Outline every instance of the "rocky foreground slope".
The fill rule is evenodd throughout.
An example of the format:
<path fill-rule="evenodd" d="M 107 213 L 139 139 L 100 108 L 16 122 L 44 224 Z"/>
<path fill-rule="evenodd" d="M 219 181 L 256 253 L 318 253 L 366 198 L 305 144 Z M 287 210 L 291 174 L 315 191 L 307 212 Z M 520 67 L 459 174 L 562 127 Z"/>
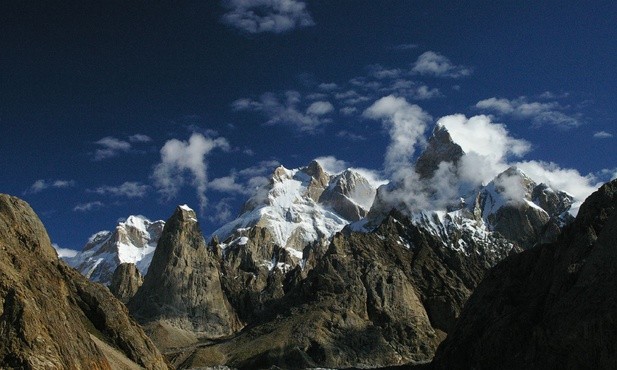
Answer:
<path fill-rule="evenodd" d="M 435 369 L 491 369 L 495 368 L 506 369 L 537 368 L 547 369 L 614 368 L 617 364 L 617 179 L 594 192 L 582 205 L 576 219 L 554 243 L 539 246 L 507 259 L 490 271 L 471 297 L 454 329 L 437 352 L 434 363 Z"/>
<path fill-rule="evenodd" d="M 32 209 L 24 201 L 0 193 L 0 338 L 0 368 L 8 369 L 168 369 L 167 364 L 155 346 L 136 323 L 129 317 L 126 309 L 105 287 L 91 282 L 59 260 L 42 224 Z"/>

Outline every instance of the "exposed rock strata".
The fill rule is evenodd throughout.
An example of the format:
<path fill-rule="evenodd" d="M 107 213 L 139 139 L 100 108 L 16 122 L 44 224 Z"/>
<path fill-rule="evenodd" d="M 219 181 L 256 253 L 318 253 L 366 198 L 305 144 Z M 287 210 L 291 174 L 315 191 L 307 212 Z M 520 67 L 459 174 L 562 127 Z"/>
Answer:
<path fill-rule="evenodd" d="M 45 230 L 37 216 L 26 203 L 14 197 L 0 194 L 0 331 L 2 339 L 0 343 L 0 367 L 7 369 L 113 369 L 115 361 L 109 357 L 109 347 L 126 362 L 149 369 L 168 369 L 160 353 L 138 325 L 129 317 L 126 308 L 101 285 L 92 283 L 76 271 L 59 261 Z"/>

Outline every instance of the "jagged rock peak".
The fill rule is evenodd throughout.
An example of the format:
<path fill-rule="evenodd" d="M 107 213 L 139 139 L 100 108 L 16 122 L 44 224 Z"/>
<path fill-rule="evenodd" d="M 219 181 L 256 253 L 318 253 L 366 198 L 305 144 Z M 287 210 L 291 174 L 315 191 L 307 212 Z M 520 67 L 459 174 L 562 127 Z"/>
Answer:
<path fill-rule="evenodd" d="M 125 368 L 168 369 L 162 356 L 140 327 L 129 317 L 124 306 L 103 286 L 91 283 L 85 277 L 58 260 L 43 225 L 28 204 L 18 198 L 0 194 L 0 309 L 0 331 L 2 335 L 0 342 L 0 369 L 116 369 L 122 364 Z"/>
<path fill-rule="evenodd" d="M 129 302 L 128 306 L 132 314 L 150 330 L 154 330 L 155 336 L 168 338 L 165 343 L 156 343 L 164 347 L 177 345 L 181 342 L 187 344 L 185 340 L 188 335 L 194 339 L 201 337 L 218 337 L 228 335 L 239 329 L 241 325 L 222 290 L 220 279 L 219 262 L 216 257 L 207 247 L 194 211 L 187 206 L 177 206 L 172 216 L 168 219 L 152 259 L 150 267 L 141 287 Z"/>
<path fill-rule="evenodd" d="M 432 135 L 429 139 L 427 147 L 422 153 L 416 162 L 415 169 L 421 178 L 431 178 L 442 162 L 457 164 L 460 159 L 464 154 L 464 152 L 460 146 L 452 140 L 451 136 L 446 128 L 440 125 L 436 125 Z"/>

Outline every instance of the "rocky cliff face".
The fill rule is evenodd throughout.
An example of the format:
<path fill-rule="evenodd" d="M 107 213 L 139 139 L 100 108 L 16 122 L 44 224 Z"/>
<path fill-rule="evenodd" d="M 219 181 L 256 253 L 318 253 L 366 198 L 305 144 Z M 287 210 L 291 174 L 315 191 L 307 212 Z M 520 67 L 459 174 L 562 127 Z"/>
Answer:
<path fill-rule="evenodd" d="M 120 301 L 126 304 L 136 293 L 143 283 L 143 278 L 135 264 L 129 263 L 123 263 L 118 266 L 114 272 L 109 289 L 115 297 L 116 296 Z"/>
<path fill-rule="evenodd" d="M 491 270 L 470 299 L 453 331 L 439 349 L 435 359 L 435 369 L 466 368 L 613 368 L 617 362 L 617 249 L 617 180 L 605 185 L 587 199 L 581 207 L 576 219 L 554 243 L 539 246 L 507 259 Z"/>
<path fill-rule="evenodd" d="M 129 302 L 128 306 L 131 312 L 154 336 L 154 340 L 160 340 L 162 336 L 167 336 L 167 340 L 158 342 L 162 347 L 175 346 L 178 340 L 186 345 L 186 338 L 189 342 L 201 337 L 215 338 L 228 335 L 239 329 L 241 325 L 237 317 L 224 294 L 221 286 L 219 264 L 214 253 L 207 247 L 194 211 L 186 206 L 179 206 L 166 223 L 143 284 L 136 294 Z"/>
<path fill-rule="evenodd" d="M 9 369 L 102 369 L 131 368 L 164 369 L 168 368 L 160 353 L 140 328 L 128 315 L 126 308 L 103 287 L 92 283 L 59 260 L 39 219 L 26 203 L 14 197 L 0 194 L 0 330 L 2 337 L 0 344 L 0 367 Z"/>
<path fill-rule="evenodd" d="M 413 225 L 410 220 L 398 213 L 393 213 L 372 233 L 349 232 L 337 234 L 306 278 L 287 286 L 289 290 L 270 300 L 252 321 L 252 325 L 228 341 L 198 349 L 181 367 L 219 365 L 224 357 L 228 366 L 244 368 L 265 368 L 276 366 L 284 368 L 369 366 L 370 367 L 429 361 L 439 343 L 452 326 L 467 297 L 481 278 L 489 263 L 476 253 L 466 256 L 446 247 L 432 235 Z M 293 270 L 286 275 L 293 277 Z"/>

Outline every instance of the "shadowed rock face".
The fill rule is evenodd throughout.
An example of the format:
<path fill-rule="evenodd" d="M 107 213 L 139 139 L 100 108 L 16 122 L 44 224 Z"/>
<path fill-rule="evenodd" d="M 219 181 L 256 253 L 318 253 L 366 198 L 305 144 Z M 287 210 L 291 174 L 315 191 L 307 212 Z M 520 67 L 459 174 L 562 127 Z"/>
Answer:
<path fill-rule="evenodd" d="M 453 331 L 437 352 L 434 365 L 436 369 L 467 368 L 614 368 L 617 361 L 617 180 L 605 185 L 589 197 L 582 206 L 574 223 L 568 226 L 556 242 L 539 246 L 507 259 L 490 271 L 471 297 Z"/>
<path fill-rule="evenodd" d="M 110 291 L 121 301 L 126 304 L 136 293 L 143 283 L 143 278 L 140 273 L 135 264 L 131 263 L 121 263 L 116 269 L 112 277 L 111 284 L 109 287 Z"/>
<path fill-rule="evenodd" d="M 143 284 L 136 294 L 129 302 L 128 307 L 133 315 L 151 331 L 153 327 L 167 326 L 200 336 L 214 338 L 228 335 L 239 329 L 241 325 L 222 290 L 219 269 L 219 263 L 214 254 L 207 247 L 196 218 L 194 211 L 185 206 L 180 206 L 166 223 Z M 173 346 L 174 341 L 171 337 L 169 345 Z"/>
<path fill-rule="evenodd" d="M 109 346 L 119 353 L 126 363 L 151 369 L 166 369 L 167 365 L 159 352 L 137 324 L 129 317 L 125 307 L 102 286 L 91 282 L 59 260 L 39 219 L 26 203 L 14 197 L 0 194 L 0 334 L 0 368 L 36 369 L 48 368 L 61 369 L 116 369 L 116 364 L 109 354 Z"/>
<path fill-rule="evenodd" d="M 477 254 L 466 256 L 444 246 L 439 240 L 411 224 L 409 220 L 397 213 L 392 213 L 374 233 L 338 233 L 324 253 L 316 260 L 307 277 L 292 284 L 289 291 L 278 299 L 271 299 L 253 320 L 251 325 L 230 340 L 205 347 L 198 348 L 182 366 L 186 368 L 221 364 L 223 358 L 228 366 L 251 369 L 278 366 L 283 368 L 381 366 L 430 361 L 438 344 L 452 326 L 468 296 L 490 264 Z"/>

